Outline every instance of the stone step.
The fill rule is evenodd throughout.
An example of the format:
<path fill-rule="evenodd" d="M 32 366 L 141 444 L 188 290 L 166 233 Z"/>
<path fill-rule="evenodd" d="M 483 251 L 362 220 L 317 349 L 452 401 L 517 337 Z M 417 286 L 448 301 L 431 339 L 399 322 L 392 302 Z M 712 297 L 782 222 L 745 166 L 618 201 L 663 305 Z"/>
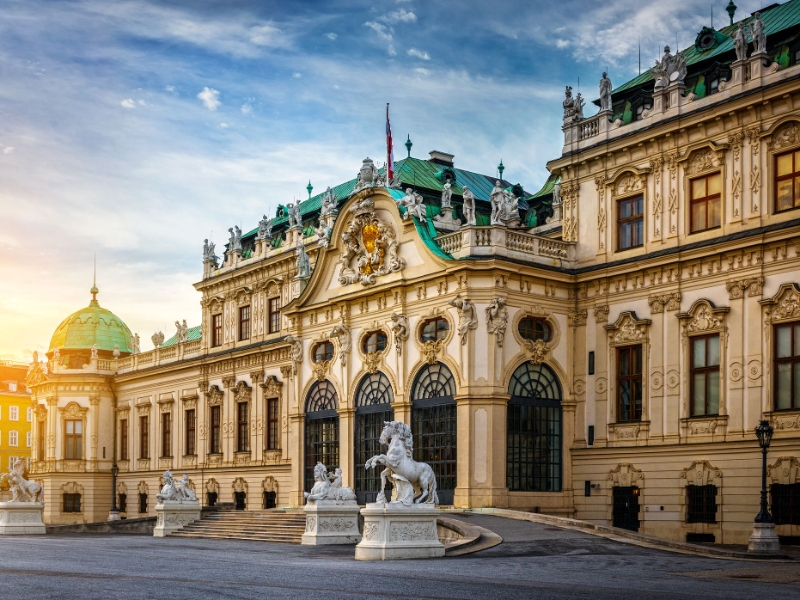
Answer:
<path fill-rule="evenodd" d="M 201 520 L 196 521 L 173 533 L 170 537 L 217 539 L 230 539 L 285 543 L 299 543 L 305 530 L 305 517 L 304 513 L 270 510 L 259 511 L 230 511 L 208 512 Z"/>

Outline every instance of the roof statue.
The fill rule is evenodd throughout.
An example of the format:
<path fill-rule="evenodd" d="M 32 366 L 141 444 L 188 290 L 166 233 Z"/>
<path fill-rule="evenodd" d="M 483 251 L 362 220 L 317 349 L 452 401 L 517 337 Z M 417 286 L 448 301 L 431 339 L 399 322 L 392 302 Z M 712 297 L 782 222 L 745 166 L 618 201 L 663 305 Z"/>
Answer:
<path fill-rule="evenodd" d="M 612 109 L 612 99 L 611 95 L 612 89 L 612 82 L 608 77 L 606 72 L 603 72 L 599 85 L 600 112 L 611 111 Z"/>
<path fill-rule="evenodd" d="M 664 53 L 660 61 L 657 60 L 651 71 L 655 80 L 655 90 L 663 89 L 673 83 L 683 84 L 687 73 L 687 68 L 683 52 L 679 52 L 675 55 L 671 54 L 669 45 L 664 47 Z"/>
<path fill-rule="evenodd" d="M 759 12 L 755 12 L 753 21 L 748 26 L 753 42 L 754 48 L 753 55 L 767 54 L 766 45 L 766 37 L 765 26 Z"/>
<path fill-rule="evenodd" d="M 476 225 L 476 217 L 475 196 L 468 188 L 468 186 L 464 185 L 462 194 L 463 202 L 462 210 L 463 212 L 466 224 L 472 226 Z"/>
<path fill-rule="evenodd" d="M 410 506 L 423 503 L 436 505 L 438 501 L 436 478 L 432 468 L 428 464 L 414 461 L 412 457 L 413 435 L 408 425 L 398 421 L 385 422 L 379 440 L 382 445 L 389 446 L 385 454 L 379 454 L 368 459 L 365 465 L 366 469 L 371 469 L 381 465 L 385 467 L 381 472 L 381 488 L 376 500 L 377 504 L 386 504 L 385 488 L 388 477 L 394 486 L 395 494 L 390 503 Z"/>
<path fill-rule="evenodd" d="M 561 181 L 559 180 L 554 183 L 552 194 L 553 194 L 553 198 L 551 206 L 553 210 L 552 216 L 546 218 L 546 222 L 548 223 L 560 221 L 562 218 L 562 209 L 561 186 Z"/>
<path fill-rule="evenodd" d="M 381 186 L 385 186 L 385 176 L 379 173 L 372 160 L 368 157 L 363 160 L 362 165 L 357 176 L 354 192 L 356 192 L 368 187 Z"/>
<path fill-rule="evenodd" d="M 443 186 L 441 198 L 441 206 L 442 210 L 451 208 L 452 194 L 452 187 L 450 181 L 447 181 Z"/>
<path fill-rule="evenodd" d="M 563 120 L 565 124 L 584 120 L 583 109 L 585 102 L 579 92 L 576 97 L 572 96 L 572 86 L 566 86 L 565 91 L 565 99 L 562 104 L 564 109 Z"/>
<path fill-rule="evenodd" d="M 98 357 L 98 348 L 96 342 L 91 348 L 91 358 L 93 359 L 97 359 Z"/>
<path fill-rule="evenodd" d="M 342 486 L 342 472 L 341 468 L 336 468 L 334 472 L 329 473 L 325 465 L 320 462 L 318 462 L 314 469 L 314 478 L 315 482 L 312 488 L 311 492 L 303 492 L 308 504 L 314 504 L 318 502 L 330 504 L 352 503 L 356 501 L 356 495 L 350 487 Z"/>
<path fill-rule="evenodd" d="M 212 262 L 216 268 L 218 265 L 218 258 L 215 254 L 215 244 L 207 239 L 204 240 L 203 255 L 203 262 Z"/>
<path fill-rule="evenodd" d="M 411 216 L 416 216 L 420 222 L 426 222 L 426 209 L 421 195 L 415 192 L 410 188 L 405 189 L 406 195 L 401 199 L 397 201 L 399 206 L 406 207 L 407 211 L 403 217 L 405 220 Z"/>
<path fill-rule="evenodd" d="M 159 348 L 163 344 L 165 337 L 162 331 L 158 331 L 151 336 L 151 340 L 155 348 Z"/>
<path fill-rule="evenodd" d="M 43 502 L 44 498 L 42 486 L 35 482 L 24 479 L 24 461 L 18 457 L 12 467 L 4 477 L 7 479 L 12 496 L 12 502 Z"/>
<path fill-rule="evenodd" d="M 318 242 L 318 246 L 322 248 L 327 248 L 329 245 L 332 232 L 332 228 L 324 221 L 320 221 L 318 227 L 314 229 L 319 239 Z"/>
<path fill-rule="evenodd" d="M 747 57 L 748 42 L 747 39 L 747 32 L 744 26 L 744 23 L 740 21 L 737 29 L 732 38 L 737 57 L 737 61 L 744 61 Z"/>
<path fill-rule="evenodd" d="M 133 354 L 137 354 L 141 352 L 140 341 L 140 337 L 138 333 L 135 333 L 132 339 L 133 349 Z"/>
<path fill-rule="evenodd" d="M 335 215 L 337 212 L 336 205 L 337 207 L 337 199 L 335 194 L 330 187 L 328 187 L 324 196 L 323 196 L 321 208 L 320 217 L 331 215 Z"/>
<path fill-rule="evenodd" d="M 310 259 L 306 251 L 305 246 L 302 240 L 300 240 L 297 245 L 297 255 L 295 264 L 296 272 L 296 279 L 308 279 L 311 275 Z"/>
<path fill-rule="evenodd" d="M 258 232 L 256 236 L 256 240 L 268 240 L 272 238 L 272 233 L 273 221 L 266 216 L 268 215 L 263 215 L 263 218 L 259 222 L 258 228 Z"/>
<path fill-rule="evenodd" d="M 175 337 L 177 343 L 188 342 L 188 326 L 184 318 L 182 325 L 179 321 L 174 322 L 177 329 Z"/>
<path fill-rule="evenodd" d="M 234 226 L 228 230 L 230 234 L 228 250 L 230 252 L 241 252 L 242 248 L 241 243 L 241 230 L 238 226 Z"/>
<path fill-rule="evenodd" d="M 289 228 L 301 227 L 302 223 L 302 219 L 300 209 L 301 201 L 299 200 L 295 203 L 288 203 L 288 210 Z"/>
<path fill-rule="evenodd" d="M 115 360 L 119 358 L 121 354 L 118 344 L 115 344 L 114 349 L 112 354 Z"/>
<path fill-rule="evenodd" d="M 520 223 L 518 204 L 518 198 L 512 193 L 504 189 L 499 179 L 495 184 L 490 196 L 491 206 L 492 206 L 491 221 L 491 225 L 502 225 L 512 227 L 518 227 Z"/>

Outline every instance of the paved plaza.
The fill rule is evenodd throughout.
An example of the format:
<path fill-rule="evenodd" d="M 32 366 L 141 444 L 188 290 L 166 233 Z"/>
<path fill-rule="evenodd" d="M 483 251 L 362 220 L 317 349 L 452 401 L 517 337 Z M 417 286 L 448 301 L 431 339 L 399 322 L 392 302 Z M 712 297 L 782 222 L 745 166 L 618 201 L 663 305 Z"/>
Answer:
<path fill-rule="evenodd" d="M 572 598 L 613 599 L 742 598 L 796 599 L 800 594 L 800 565 L 708 559 L 647 549 L 573 531 L 482 515 L 470 515 L 463 520 L 488 528 L 505 537 L 503 545 L 459 558 L 373 563 L 355 562 L 353 546 L 317 547 L 250 542 L 166 538 L 158 539 L 141 535 L 53 535 L 0 540 L 0 577 L 5 598 L 86 598 L 121 599 L 290 598 L 319 599 L 370 598 L 525 599 Z"/>

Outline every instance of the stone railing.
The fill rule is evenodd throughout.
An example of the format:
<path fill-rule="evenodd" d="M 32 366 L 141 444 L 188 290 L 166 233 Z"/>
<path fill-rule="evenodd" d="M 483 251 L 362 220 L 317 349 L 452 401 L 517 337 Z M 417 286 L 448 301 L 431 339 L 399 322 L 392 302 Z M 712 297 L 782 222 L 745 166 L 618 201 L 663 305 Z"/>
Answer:
<path fill-rule="evenodd" d="M 463 227 L 457 232 L 437 237 L 435 241 L 442 250 L 451 254 L 454 258 L 473 257 L 508 257 L 555 266 L 570 268 L 574 266 L 576 242 L 566 242 L 500 226 Z"/>
<path fill-rule="evenodd" d="M 598 115 L 584 120 L 578 123 L 578 140 L 582 141 L 598 135 L 600 130 L 600 116 Z"/>
<path fill-rule="evenodd" d="M 97 362 L 97 366 L 98 370 L 104 370 L 109 371 L 114 369 L 113 365 L 115 361 L 109 360 L 105 360 L 99 359 Z"/>
<path fill-rule="evenodd" d="M 183 360 L 187 358 L 192 358 L 199 355 L 202 349 L 202 340 L 194 340 L 190 342 L 186 342 L 162 348 L 157 348 L 153 350 L 132 355 L 118 361 L 116 361 L 116 369 L 118 373 L 128 372 Z"/>

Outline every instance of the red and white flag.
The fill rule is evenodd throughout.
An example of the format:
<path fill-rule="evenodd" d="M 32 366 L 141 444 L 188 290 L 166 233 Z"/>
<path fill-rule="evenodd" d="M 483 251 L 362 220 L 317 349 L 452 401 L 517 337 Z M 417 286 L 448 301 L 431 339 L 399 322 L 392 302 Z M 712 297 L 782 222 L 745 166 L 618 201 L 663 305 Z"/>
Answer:
<path fill-rule="evenodd" d="M 387 103 L 386 114 L 386 132 L 387 154 L 387 185 L 391 184 L 391 183 L 394 178 L 394 167 L 393 146 L 392 135 L 389 117 L 389 103 Z"/>

